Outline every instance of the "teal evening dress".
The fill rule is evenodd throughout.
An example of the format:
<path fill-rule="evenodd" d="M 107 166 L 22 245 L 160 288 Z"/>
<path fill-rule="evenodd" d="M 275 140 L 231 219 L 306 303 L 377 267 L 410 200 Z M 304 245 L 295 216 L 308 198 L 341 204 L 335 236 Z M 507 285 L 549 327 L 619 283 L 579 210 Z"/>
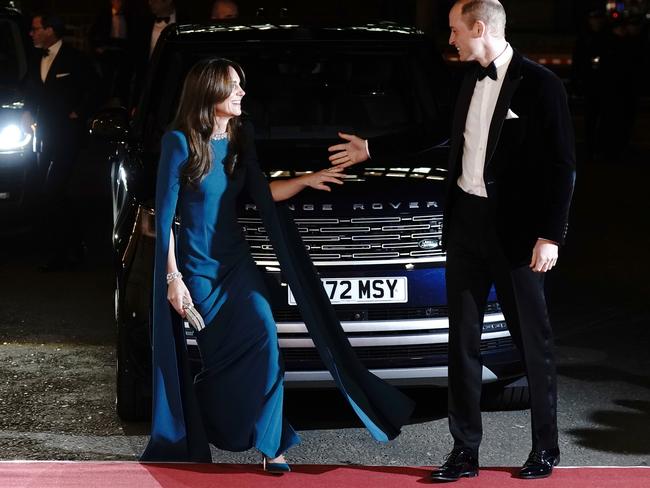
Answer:
<path fill-rule="evenodd" d="M 180 171 L 188 156 L 186 137 L 178 130 L 163 135 L 156 190 L 156 241 L 153 308 L 153 405 L 151 437 L 141 460 L 211 462 L 209 443 L 226 450 L 241 451 L 254 447 L 267 456 L 276 457 L 300 441 L 298 436 L 283 415 L 283 366 L 277 339 L 276 327 L 261 274 L 256 265 L 237 219 L 237 196 L 245 190 L 257 205 L 286 279 L 296 297 L 301 314 L 323 361 L 343 394 L 375 439 L 385 441 L 394 438 L 411 413 L 413 404 L 407 397 L 367 371 L 355 357 L 286 208 L 273 202 L 268 183 L 257 163 L 252 126 L 246 122 L 241 130 L 244 143 L 238 166 L 233 175 L 227 175 L 223 162 L 227 152 L 228 140 L 211 141 L 213 157 L 212 168 L 196 189 L 180 184 Z M 177 262 L 196 308 L 205 320 L 206 328 L 196 334 L 203 368 L 195 378 L 191 377 L 182 322 L 167 300 L 166 272 L 170 230 L 175 213 L 181 223 L 175 237 Z"/>

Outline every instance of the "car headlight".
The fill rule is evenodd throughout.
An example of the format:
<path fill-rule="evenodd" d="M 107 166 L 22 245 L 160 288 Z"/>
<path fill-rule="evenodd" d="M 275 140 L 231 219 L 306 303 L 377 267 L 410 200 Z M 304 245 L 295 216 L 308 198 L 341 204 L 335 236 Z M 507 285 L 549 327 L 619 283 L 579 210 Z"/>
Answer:
<path fill-rule="evenodd" d="M 32 139 L 32 134 L 25 131 L 15 124 L 10 124 L 0 128 L 0 151 L 8 151 L 20 149 L 28 145 Z"/>

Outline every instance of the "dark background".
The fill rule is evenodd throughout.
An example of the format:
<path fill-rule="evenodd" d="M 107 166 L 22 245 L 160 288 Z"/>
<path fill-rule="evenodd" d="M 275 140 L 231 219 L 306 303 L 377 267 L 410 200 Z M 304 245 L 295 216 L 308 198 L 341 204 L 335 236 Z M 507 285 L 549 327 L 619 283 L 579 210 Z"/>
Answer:
<path fill-rule="evenodd" d="M 240 0 L 238 2 L 242 16 L 253 16 L 261 5 L 271 16 L 282 8 L 287 8 L 291 16 L 302 18 L 308 17 L 324 21 L 359 20 L 388 20 L 417 25 L 426 31 L 447 34 L 447 14 L 454 0 L 330 0 L 320 1 L 288 0 Z M 503 0 L 502 2 L 508 14 L 508 29 L 511 34 L 521 33 L 568 34 L 574 33 L 588 12 L 597 9 L 604 9 L 606 2 L 601 0 Z M 44 9 L 59 13 L 72 24 L 90 23 L 102 6 L 102 1 L 87 2 L 76 0 L 27 0 L 19 2 L 26 13 Z M 196 20 L 207 18 L 212 4 L 211 0 L 177 1 L 177 7 Z M 148 8 L 146 0 L 131 0 L 132 7 L 141 12 L 147 12 Z M 641 1 L 632 3 L 645 3 Z"/>

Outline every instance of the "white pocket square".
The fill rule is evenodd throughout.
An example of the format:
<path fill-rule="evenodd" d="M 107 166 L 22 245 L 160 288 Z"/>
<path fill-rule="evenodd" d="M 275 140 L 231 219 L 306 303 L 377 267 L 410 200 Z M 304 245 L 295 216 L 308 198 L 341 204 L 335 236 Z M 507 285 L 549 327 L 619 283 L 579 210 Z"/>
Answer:
<path fill-rule="evenodd" d="M 70 75 L 70 73 L 68 72 L 66 73 L 58 73 L 54 76 L 57 78 L 60 78 L 65 77 Z"/>
<path fill-rule="evenodd" d="M 509 108 L 506 116 L 506 120 L 509 119 L 517 119 L 520 117 L 510 109 Z"/>

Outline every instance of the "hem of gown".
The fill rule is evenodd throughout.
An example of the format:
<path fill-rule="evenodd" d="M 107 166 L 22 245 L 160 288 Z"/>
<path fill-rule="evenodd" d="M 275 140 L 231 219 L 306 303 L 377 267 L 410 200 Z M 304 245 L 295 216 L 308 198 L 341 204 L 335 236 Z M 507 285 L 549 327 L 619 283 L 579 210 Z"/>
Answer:
<path fill-rule="evenodd" d="M 302 443 L 300 438 L 296 433 L 294 437 L 288 445 L 283 445 L 274 452 L 269 451 L 263 446 L 257 443 L 251 443 L 251 445 L 244 447 L 238 447 L 236 448 L 212 441 L 208 441 L 216 448 L 224 451 L 233 452 L 244 452 L 254 448 L 256 450 L 261 454 L 269 458 L 275 458 L 285 453 L 290 449 Z"/>
<path fill-rule="evenodd" d="M 294 434 L 294 438 L 289 444 L 285 446 L 281 446 L 276 452 L 271 452 L 265 451 L 265 449 L 256 443 L 253 447 L 259 452 L 263 455 L 267 457 L 272 459 L 284 454 L 290 449 L 300 444 L 302 439 L 296 434 Z"/>

